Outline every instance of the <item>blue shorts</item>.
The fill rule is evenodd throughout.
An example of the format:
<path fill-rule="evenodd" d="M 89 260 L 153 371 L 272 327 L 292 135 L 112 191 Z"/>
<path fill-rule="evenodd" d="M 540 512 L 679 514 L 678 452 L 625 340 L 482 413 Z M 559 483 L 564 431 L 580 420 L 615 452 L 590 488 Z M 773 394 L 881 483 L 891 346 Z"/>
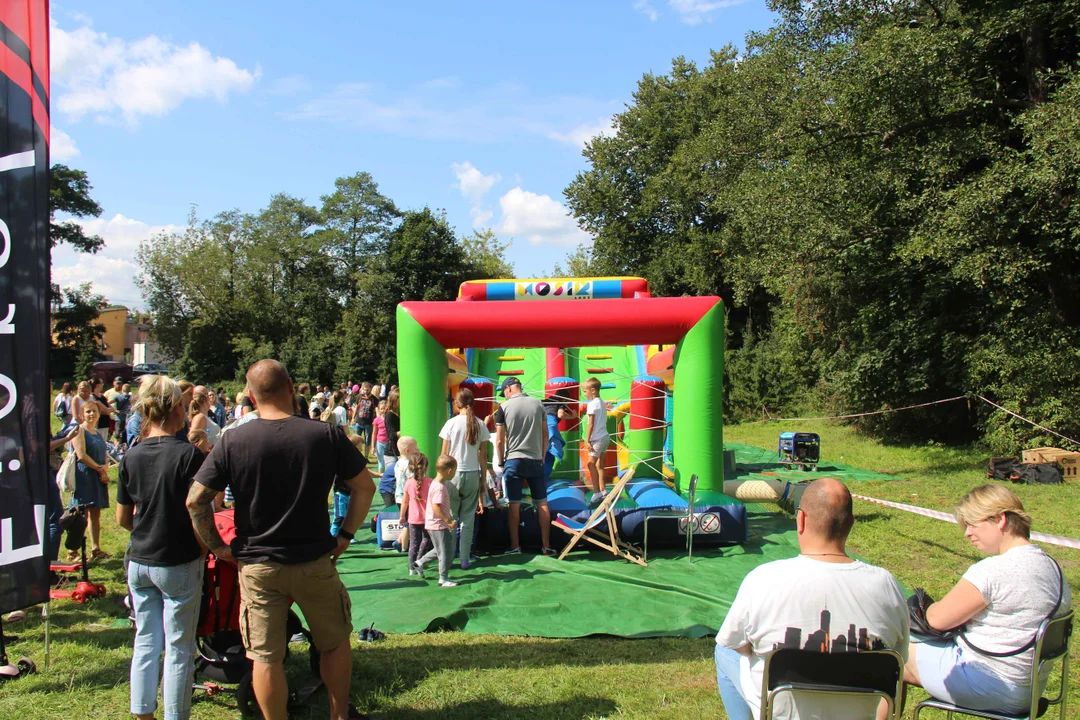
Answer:
<path fill-rule="evenodd" d="M 528 482 L 531 496 L 533 501 L 547 501 L 547 488 L 544 476 L 544 464 L 542 460 L 528 459 L 511 459 L 504 462 L 504 482 L 509 503 L 516 504 L 521 503 L 523 494 L 523 483 Z"/>
<path fill-rule="evenodd" d="M 1030 688 L 1014 686 L 987 669 L 974 655 L 952 641 L 934 640 L 916 643 L 915 658 L 923 688 L 934 697 L 960 706 L 978 710 L 1004 710 L 1010 712 L 1024 712 L 1030 699 Z"/>

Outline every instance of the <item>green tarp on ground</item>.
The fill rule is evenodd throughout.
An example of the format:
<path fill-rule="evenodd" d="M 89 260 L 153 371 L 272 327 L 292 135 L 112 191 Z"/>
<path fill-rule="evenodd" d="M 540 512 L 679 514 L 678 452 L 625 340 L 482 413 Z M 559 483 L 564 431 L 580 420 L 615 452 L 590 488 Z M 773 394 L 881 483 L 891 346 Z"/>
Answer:
<path fill-rule="evenodd" d="M 599 634 L 629 637 L 685 636 L 695 638 L 715 633 L 726 613 L 745 574 L 763 562 L 792 557 L 798 554 L 793 520 L 751 504 L 750 540 L 743 546 L 703 550 L 689 560 L 684 552 L 660 551 L 649 556 L 649 567 L 637 566 L 600 551 L 575 551 L 564 560 L 529 554 L 492 556 L 464 571 L 457 567 L 450 573 L 458 588 L 440 588 L 430 567 L 425 581 L 407 575 L 405 554 L 379 550 L 369 530 L 357 536 L 364 541 L 354 546 L 339 562 L 339 571 L 352 599 L 354 625 L 358 628 L 374 622 L 377 628 L 394 633 L 412 633 L 448 628 L 474 633 L 568 638 Z"/>
<path fill-rule="evenodd" d="M 719 549 L 700 548 L 690 560 L 683 551 L 663 550 L 650 553 L 648 567 L 637 566 L 599 551 L 576 550 L 564 560 L 528 554 L 491 556 L 464 572 L 456 565 L 450 577 L 461 584 L 454 588 L 439 588 L 433 566 L 429 568 L 426 582 L 408 575 L 405 554 L 379 550 L 368 526 L 356 536 L 359 541 L 339 560 L 339 570 L 352 599 L 354 625 L 358 628 L 374 623 L 378 629 L 392 633 L 415 633 L 446 628 L 473 633 L 568 638 L 599 634 L 626 637 L 681 636 L 695 638 L 716 633 L 746 573 L 762 563 L 796 556 L 798 549 L 793 519 L 770 506 L 751 504 L 747 506 L 750 536 L 744 545 Z M 727 444 L 727 449 L 735 449 L 738 468 L 735 479 L 775 478 L 806 481 L 825 474 L 854 482 L 891 477 L 831 463 L 819 467 L 817 472 L 795 471 L 776 463 L 776 453 L 742 445 Z"/>

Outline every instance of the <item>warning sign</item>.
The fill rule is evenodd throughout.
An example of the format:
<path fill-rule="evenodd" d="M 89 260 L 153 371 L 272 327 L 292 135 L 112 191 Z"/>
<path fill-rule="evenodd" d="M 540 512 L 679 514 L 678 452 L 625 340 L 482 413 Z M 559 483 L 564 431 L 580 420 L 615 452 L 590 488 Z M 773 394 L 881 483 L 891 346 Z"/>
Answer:
<path fill-rule="evenodd" d="M 716 513 L 709 512 L 707 513 L 695 514 L 692 519 L 680 518 L 678 533 L 684 536 L 688 531 L 688 527 L 692 527 L 691 531 L 695 534 L 720 534 L 721 526 L 720 516 Z"/>
<path fill-rule="evenodd" d="M 699 516 L 698 525 L 702 533 L 709 534 L 715 534 L 720 532 L 720 517 L 715 513 L 705 513 Z"/>

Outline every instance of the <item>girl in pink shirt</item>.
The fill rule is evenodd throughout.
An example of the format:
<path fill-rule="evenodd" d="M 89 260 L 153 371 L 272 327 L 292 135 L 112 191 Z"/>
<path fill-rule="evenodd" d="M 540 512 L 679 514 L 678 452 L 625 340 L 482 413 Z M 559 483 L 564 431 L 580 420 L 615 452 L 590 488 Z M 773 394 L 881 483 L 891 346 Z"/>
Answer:
<path fill-rule="evenodd" d="M 408 565 L 409 575 L 423 575 L 422 570 L 417 567 L 417 559 L 421 557 L 432 547 L 430 538 L 425 531 L 425 517 L 432 480 L 427 477 L 428 463 L 427 457 L 417 451 L 410 456 L 410 473 L 404 487 L 404 499 L 401 504 L 400 518 L 408 523 L 409 531 Z"/>
<path fill-rule="evenodd" d="M 388 440 L 388 433 L 385 424 L 384 416 L 386 408 L 386 401 L 380 401 L 376 410 L 376 417 L 372 423 L 373 430 L 372 437 L 371 453 L 377 457 L 378 466 L 378 470 L 381 475 L 385 470 L 385 465 L 384 456 L 386 452 Z"/>
<path fill-rule="evenodd" d="M 436 475 L 432 480 L 428 493 L 424 525 L 434 547 L 420 558 L 416 565 L 417 570 L 421 572 L 426 564 L 437 557 L 439 568 L 439 586 L 444 587 L 455 587 L 457 583 L 450 581 L 448 575 L 453 559 L 456 522 L 452 518 L 449 495 L 445 482 L 455 477 L 457 462 L 451 455 L 441 454 L 436 463 Z"/>

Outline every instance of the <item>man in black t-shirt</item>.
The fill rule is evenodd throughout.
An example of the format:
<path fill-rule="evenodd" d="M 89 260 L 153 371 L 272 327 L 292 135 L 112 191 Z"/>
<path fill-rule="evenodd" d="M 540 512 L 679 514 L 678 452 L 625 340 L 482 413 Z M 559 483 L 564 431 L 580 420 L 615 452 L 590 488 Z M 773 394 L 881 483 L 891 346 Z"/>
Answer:
<path fill-rule="evenodd" d="M 186 502 L 197 532 L 216 555 L 239 565 L 241 593 L 241 629 L 248 657 L 254 661 L 253 688 L 266 718 L 286 718 L 287 688 L 283 665 L 287 639 L 284 625 L 292 600 L 300 606 L 321 652 L 321 675 L 328 689 L 332 718 L 360 717 L 348 705 L 351 666 L 351 602 L 332 562 L 345 550 L 366 516 L 375 490 L 365 459 L 336 424 L 316 422 L 294 415 L 294 386 L 284 366 L 276 361 L 263 359 L 247 371 L 248 388 L 259 409 L 259 418 L 224 432 L 195 479 Z M 236 537 L 230 546 L 223 543 L 216 529 L 210 503 L 228 484 L 235 499 Z M 327 497 L 336 479 L 351 489 L 348 510 L 337 536 L 330 536 Z"/>

